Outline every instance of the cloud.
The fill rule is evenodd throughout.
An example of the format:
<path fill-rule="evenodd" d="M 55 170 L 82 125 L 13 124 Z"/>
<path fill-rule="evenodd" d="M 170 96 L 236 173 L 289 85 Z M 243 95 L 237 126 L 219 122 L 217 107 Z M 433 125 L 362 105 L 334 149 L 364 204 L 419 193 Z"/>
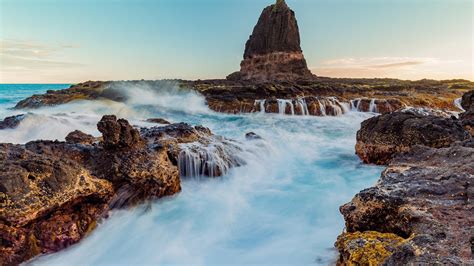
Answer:
<path fill-rule="evenodd" d="M 6 80 L 17 75 L 27 75 L 29 74 L 33 76 L 41 72 L 43 74 L 53 73 L 66 68 L 73 68 L 83 66 L 83 64 L 68 61 L 63 59 L 66 50 L 77 48 L 78 46 L 68 44 L 66 45 L 47 45 L 42 43 L 17 40 L 0 40 L 0 70 L 2 78 Z"/>
<path fill-rule="evenodd" d="M 317 66 L 310 68 L 316 75 L 334 77 L 364 78 L 383 77 L 410 79 L 414 79 L 431 78 L 435 79 L 456 78 L 472 78 L 469 68 L 463 60 L 443 60 L 438 58 L 398 57 L 373 57 L 371 58 L 342 58 L 327 60 L 322 62 Z M 464 69 L 464 74 L 461 70 Z"/>

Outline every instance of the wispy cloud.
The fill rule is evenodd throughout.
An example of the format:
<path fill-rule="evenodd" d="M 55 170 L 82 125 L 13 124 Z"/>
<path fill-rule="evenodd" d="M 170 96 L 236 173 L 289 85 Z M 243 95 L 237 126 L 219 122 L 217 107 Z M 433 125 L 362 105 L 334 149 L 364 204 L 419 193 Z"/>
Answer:
<path fill-rule="evenodd" d="M 33 77 L 49 75 L 50 76 L 58 75 L 62 71 L 83 66 L 83 64 L 66 60 L 67 56 L 68 50 L 78 48 L 78 45 L 68 44 L 61 44 L 51 45 L 37 42 L 18 40 L 5 39 L 0 41 L 0 72 L 2 79 L 0 82 L 4 81 L 15 80 L 16 77 L 24 77 L 29 75 Z"/>
<path fill-rule="evenodd" d="M 360 78 L 365 77 L 369 78 L 374 77 L 388 77 L 410 79 L 432 78 L 439 79 L 456 76 L 470 78 L 469 74 L 459 73 L 459 66 L 466 63 L 461 60 L 443 60 L 438 58 L 398 57 L 373 57 L 371 58 L 341 58 L 323 61 L 318 66 L 312 67 L 312 71 L 317 75 L 335 77 L 349 77 Z"/>

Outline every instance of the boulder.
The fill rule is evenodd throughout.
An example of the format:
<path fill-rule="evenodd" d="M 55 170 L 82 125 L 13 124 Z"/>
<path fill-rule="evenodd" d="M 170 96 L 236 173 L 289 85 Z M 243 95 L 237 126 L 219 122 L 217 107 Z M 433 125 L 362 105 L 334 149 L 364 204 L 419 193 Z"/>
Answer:
<path fill-rule="evenodd" d="M 446 118 L 428 115 L 421 115 L 417 113 L 409 112 L 396 112 L 371 118 L 363 122 L 360 129 L 357 134 L 356 154 L 366 163 L 382 164 L 388 164 L 394 155 L 401 152 L 406 152 L 416 145 L 422 145 L 436 148 L 447 147 L 457 141 L 461 141 L 469 139 L 470 135 L 463 127 L 461 122 L 452 118 Z"/>
<path fill-rule="evenodd" d="M 75 130 L 67 135 L 65 139 L 67 143 L 74 144 L 93 144 L 96 140 L 97 139 L 93 136 L 82 132 L 83 131 Z"/>
<path fill-rule="evenodd" d="M 130 148 L 135 147 L 142 145 L 143 141 L 138 130 L 133 128 L 126 119 L 119 119 L 118 121 L 115 115 L 105 115 L 97 125 L 98 130 L 103 134 L 103 144 L 105 148 L 110 149 Z"/>
<path fill-rule="evenodd" d="M 432 265 L 436 264 L 461 265 L 470 265 L 474 263 L 472 255 L 473 231 L 474 219 L 472 215 L 474 190 L 470 184 L 474 178 L 474 142 L 472 140 L 457 143 L 447 148 L 434 148 L 423 146 L 415 146 L 408 153 L 396 155 L 375 186 L 362 191 L 350 202 L 340 208 L 346 222 L 346 231 L 338 239 L 336 246 L 341 254 L 339 264 L 344 265 L 352 264 L 375 265 Z"/>

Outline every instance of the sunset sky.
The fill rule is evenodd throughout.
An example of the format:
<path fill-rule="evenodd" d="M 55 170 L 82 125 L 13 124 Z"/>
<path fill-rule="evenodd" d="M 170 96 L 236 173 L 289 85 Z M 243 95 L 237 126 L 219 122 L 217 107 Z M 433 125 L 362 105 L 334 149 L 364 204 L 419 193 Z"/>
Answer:
<path fill-rule="evenodd" d="M 231 72 L 238 70 L 245 44 L 263 8 L 274 0 L 51 0 L 0 0 L 0 83 L 73 83 L 88 80 L 116 80 L 177 78 L 190 79 L 223 78 Z M 474 21 L 474 1 L 468 0 L 287 0 L 288 5 L 295 11 L 299 24 L 303 50 L 309 66 L 314 74 L 322 76 L 341 77 L 389 77 L 407 79 L 429 78 L 436 79 L 462 78 L 474 80 Z"/>

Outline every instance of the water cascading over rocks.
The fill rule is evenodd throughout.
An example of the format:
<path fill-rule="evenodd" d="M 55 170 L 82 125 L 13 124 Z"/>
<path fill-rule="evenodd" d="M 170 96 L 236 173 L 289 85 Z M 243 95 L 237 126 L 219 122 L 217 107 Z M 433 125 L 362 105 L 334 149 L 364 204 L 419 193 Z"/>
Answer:
<path fill-rule="evenodd" d="M 294 11 L 290 9 L 284 0 L 278 0 L 276 4 L 266 7 L 263 11 L 245 47 L 244 59 L 241 63 L 241 70 L 228 76 L 229 80 L 253 80 L 258 82 L 275 81 L 289 81 L 303 79 L 311 79 L 315 77 L 309 70 L 300 45 L 300 38 L 298 26 Z"/>

